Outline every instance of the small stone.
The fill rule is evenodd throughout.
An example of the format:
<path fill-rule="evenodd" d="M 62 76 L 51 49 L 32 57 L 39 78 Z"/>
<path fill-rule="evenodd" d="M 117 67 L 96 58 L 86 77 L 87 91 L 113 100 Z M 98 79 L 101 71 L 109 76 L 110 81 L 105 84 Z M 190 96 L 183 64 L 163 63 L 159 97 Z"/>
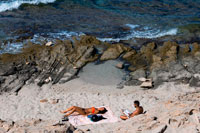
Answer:
<path fill-rule="evenodd" d="M 48 78 L 44 81 L 47 83 L 53 80 L 52 79 L 51 77 Z"/>
<path fill-rule="evenodd" d="M 148 79 L 142 77 L 137 80 L 144 82 Z"/>
<path fill-rule="evenodd" d="M 57 104 L 59 101 L 59 99 L 52 99 L 51 102 L 51 104 Z"/>
<path fill-rule="evenodd" d="M 123 89 L 124 87 L 124 83 L 122 82 L 118 84 L 117 85 L 117 89 Z"/>
<path fill-rule="evenodd" d="M 47 99 L 43 99 L 39 101 L 42 103 L 48 102 L 48 100 Z"/>
<path fill-rule="evenodd" d="M 140 87 L 145 88 L 152 88 L 153 87 L 152 82 L 153 81 L 145 81 L 147 82 L 143 82 L 140 86 Z"/>
<path fill-rule="evenodd" d="M 124 65 L 123 63 L 119 63 L 115 66 L 118 67 L 116 68 L 123 69 Z"/>

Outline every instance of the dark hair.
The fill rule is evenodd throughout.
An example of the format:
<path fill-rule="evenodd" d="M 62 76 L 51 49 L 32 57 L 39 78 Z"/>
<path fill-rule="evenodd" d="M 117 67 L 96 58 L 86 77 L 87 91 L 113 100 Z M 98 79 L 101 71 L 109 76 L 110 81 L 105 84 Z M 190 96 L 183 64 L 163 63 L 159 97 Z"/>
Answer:
<path fill-rule="evenodd" d="M 105 107 L 104 110 L 98 112 L 98 114 L 104 114 L 108 111 L 107 110 Z"/>
<path fill-rule="evenodd" d="M 138 106 L 140 105 L 139 101 L 135 100 L 137 101 L 134 101 L 134 104 Z"/>

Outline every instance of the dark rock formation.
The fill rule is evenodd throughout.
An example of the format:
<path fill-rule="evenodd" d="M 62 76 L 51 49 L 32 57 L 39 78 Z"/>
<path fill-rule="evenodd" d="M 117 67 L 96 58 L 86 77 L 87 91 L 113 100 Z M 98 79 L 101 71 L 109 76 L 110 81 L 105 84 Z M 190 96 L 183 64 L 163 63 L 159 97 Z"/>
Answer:
<path fill-rule="evenodd" d="M 105 50 L 100 59 L 100 60 L 104 61 L 105 60 L 109 60 L 118 58 L 123 52 L 126 52 L 130 50 L 131 49 L 127 47 L 122 44 L 112 44 L 114 45 L 110 45 L 107 50 Z"/>
<path fill-rule="evenodd" d="M 102 61 L 115 59 L 119 57 L 130 64 L 129 69 L 131 72 L 127 81 L 123 84 L 128 85 L 139 85 L 142 83 L 137 79 L 142 78 L 152 79 L 155 87 L 165 82 L 178 82 L 187 83 L 193 86 L 200 86 L 200 78 L 197 76 L 200 72 L 200 46 L 198 43 L 186 44 L 178 44 L 175 42 L 168 41 L 161 44 L 158 44 L 154 42 L 147 43 L 138 50 L 132 48 L 126 45 L 120 43 L 114 44 L 110 44 L 102 42 L 91 36 L 82 36 L 79 38 L 75 38 L 71 41 L 67 40 L 62 41 L 58 39 L 52 46 L 41 45 L 37 45 L 29 43 L 27 45 L 20 54 L 4 54 L 0 55 L 0 92 L 9 91 L 18 92 L 24 84 L 36 83 L 40 86 L 51 81 L 54 84 L 59 83 L 63 83 L 75 78 L 80 69 L 89 62 L 92 62 L 98 59 Z"/>
<path fill-rule="evenodd" d="M 52 46 L 38 45 L 30 44 L 25 48 L 24 48 L 22 53 L 18 54 L 4 54 L 0 55 L 0 82 L 1 92 L 6 91 L 11 91 L 18 92 L 24 84 L 36 82 L 40 86 L 46 83 L 51 82 L 54 84 L 59 82 L 63 83 L 73 78 L 77 73 L 79 69 L 89 62 L 94 61 L 98 58 L 97 50 L 94 45 L 99 45 L 103 42 L 98 41 L 96 38 L 88 36 L 82 36 L 78 42 L 75 38 L 73 42 L 69 41 L 58 41 Z"/>
<path fill-rule="evenodd" d="M 129 68 L 130 71 L 133 71 L 131 75 L 131 80 L 126 82 L 126 84 L 130 85 L 130 83 L 137 85 L 138 83 L 137 79 L 146 76 L 146 78 L 150 78 L 154 81 L 154 86 L 158 86 L 164 82 L 176 82 L 188 83 L 192 86 L 199 86 L 199 79 L 194 76 L 195 74 L 199 74 L 200 72 L 200 46 L 198 43 L 194 43 L 190 45 L 186 44 L 182 44 L 178 45 L 177 43 L 173 42 L 164 42 L 163 45 L 157 45 L 154 43 L 149 43 L 145 46 L 143 46 L 140 50 L 136 52 L 134 51 L 128 52 L 124 54 L 123 58 L 131 64 Z M 140 71 L 146 71 L 144 72 L 146 75 L 137 72 Z"/>

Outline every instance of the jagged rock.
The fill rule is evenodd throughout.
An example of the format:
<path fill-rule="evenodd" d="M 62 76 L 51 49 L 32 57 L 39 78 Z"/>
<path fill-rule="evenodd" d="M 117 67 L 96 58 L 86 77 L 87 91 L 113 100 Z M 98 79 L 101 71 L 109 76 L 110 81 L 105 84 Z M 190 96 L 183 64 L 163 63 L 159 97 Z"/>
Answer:
<path fill-rule="evenodd" d="M 3 84 L 5 81 L 5 77 L 4 79 L 1 75 L 0 78 L 0 84 Z"/>
<path fill-rule="evenodd" d="M 83 52 L 83 51 L 77 54 L 81 56 L 79 60 L 75 63 L 75 65 L 77 68 L 81 68 L 83 66 L 88 62 L 90 62 L 96 60 L 98 57 L 95 52 L 95 48 L 93 46 L 88 48 Z"/>
<path fill-rule="evenodd" d="M 200 73 L 199 68 L 199 61 L 197 59 L 190 57 L 185 57 L 187 58 L 183 58 L 181 61 L 182 63 L 189 72 L 193 74 L 198 73 Z"/>
<path fill-rule="evenodd" d="M 135 71 L 130 73 L 131 78 L 137 80 L 140 78 L 146 78 L 146 75 L 145 70 L 141 69 L 139 69 Z"/>
<path fill-rule="evenodd" d="M 1 91 L 8 91 L 13 90 L 18 92 L 22 86 L 26 83 L 26 84 L 36 82 L 40 86 L 46 83 L 52 82 L 53 84 L 57 83 L 62 79 L 61 83 L 71 80 L 77 73 L 79 69 L 89 62 L 94 61 L 98 58 L 97 52 L 94 45 L 99 45 L 102 43 L 94 37 L 88 36 L 82 36 L 80 40 L 76 40 L 75 42 L 57 40 L 52 47 L 46 47 L 46 45 L 35 45 L 31 43 L 24 48 L 22 53 L 14 55 L 10 54 L 6 54 L 0 55 L 0 76 L 12 76 L 9 78 L 4 78 L 0 81 L 4 84 L 1 84 Z M 50 41 L 48 44 L 52 44 Z M 76 67 L 76 70 L 73 68 Z"/>
<path fill-rule="evenodd" d="M 137 52 L 134 50 L 130 50 L 132 51 L 127 52 L 123 55 L 123 59 L 127 60 L 131 60 L 131 59 Z"/>
<path fill-rule="evenodd" d="M 146 79 L 146 75 L 144 70 L 143 69 L 139 69 L 135 71 L 130 73 L 129 80 L 126 81 L 125 84 L 126 85 L 128 86 L 135 85 L 137 86 L 142 84 L 142 82 L 144 82 L 137 79 L 144 78 Z"/>
<path fill-rule="evenodd" d="M 173 76 L 171 77 L 174 77 L 170 80 L 178 80 L 186 78 L 186 79 L 190 79 L 192 76 L 193 75 L 189 72 L 187 70 L 182 64 L 175 62 L 173 64 L 172 62 L 169 66 L 169 71 Z"/>
<path fill-rule="evenodd" d="M 4 54 L 0 55 L 0 74 L 1 92 L 6 91 L 12 90 L 18 92 L 23 85 L 36 82 L 40 86 L 46 83 L 52 82 L 54 84 L 59 83 L 63 83 L 75 78 L 80 69 L 89 62 L 95 61 L 99 58 L 99 54 L 102 54 L 100 58 L 103 61 L 111 59 L 115 59 L 122 55 L 122 58 L 130 64 L 127 70 L 133 71 L 129 79 L 125 84 L 130 85 L 139 85 L 142 83 L 137 80 L 142 77 L 147 78 L 152 78 L 155 86 L 159 85 L 163 82 L 174 81 L 180 81 L 184 80 L 187 84 L 190 80 L 190 85 L 194 84 L 195 79 L 191 77 L 196 73 L 200 73 L 200 47 L 198 43 L 188 44 L 184 44 L 180 46 L 175 42 L 165 42 L 160 45 L 156 42 L 145 43 L 140 50 L 135 50 L 128 47 L 122 44 L 110 44 L 102 42 L 91 36 L 82 36 L 78 38 L 73 38 L 73 41 L 67 40 L 56 40 L 53 46 L 49 47 L 45 45 L 35 45 L 29 42 L 26 47 L 22 49 L 22 53 L 18 54 Z"/>
<path fill-rule="evenodd" d="M 113 44 L 115 45 L 111 45 L 103 54 L 100 59 L 100 60 L 104 61 L 105 60 L 109 60 L 118 58 L 122 53 L 128 50 L 128 48 L 124 46 L 122 45 L 124 44 Z"/>
<path fill-rule="evenodd" d="M 192 87 L 200 87 L 200 78 L 198 77 L 192 77 L 189 82 L 189 85 Z"/>
<path fill-rule="evenodd" d="M 197 43 L 193 43 L 192 46 L 192 54 L 194 54 L 200 50 L 200 45 Z"/>

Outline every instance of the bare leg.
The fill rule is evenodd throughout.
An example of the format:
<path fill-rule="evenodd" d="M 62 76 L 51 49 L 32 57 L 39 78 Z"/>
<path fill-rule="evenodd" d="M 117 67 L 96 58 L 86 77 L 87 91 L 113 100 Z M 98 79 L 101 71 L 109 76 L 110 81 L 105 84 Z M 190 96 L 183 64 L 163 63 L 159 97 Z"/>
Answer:
<path fill-rule="evenodd" d="M 66 113 L 74 109 L 75 107 L 76 106 L 71 106 L 71 107 L 63 111 L 59 111 L 62 113 Z"/>
<path fill-rule="evenodd" d="M 74 113 L 75 112 L 76 112 L 80 115 L 86 115 L 86 114 L 83 108 L 77 107 L 76 106 L 71 110 L 72 111 L 64 116 L 68 116 Z"/>
<path fill-rule="evenodd" d="M 63 116 L 65 116 L 66 117 L 70 115 L 76 111 L 76 109 L 74 108 L 70 111 L 72 112 L 70 112 Z"/>

